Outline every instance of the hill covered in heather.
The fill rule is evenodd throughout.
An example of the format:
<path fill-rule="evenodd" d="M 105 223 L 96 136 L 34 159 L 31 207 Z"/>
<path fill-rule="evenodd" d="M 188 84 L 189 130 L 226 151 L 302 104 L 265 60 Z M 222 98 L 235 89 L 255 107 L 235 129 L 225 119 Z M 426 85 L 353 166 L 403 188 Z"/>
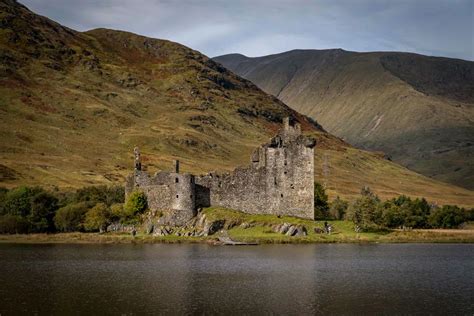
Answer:
<path fill-rule="evenodd" d="M 45 186 L 74 187 L 86 185 L 120 183 L 133 167 L 133 146 L 140 146 L 144 165 L 151 172 L 171 169 L 171 160 L 181 159 L 183 171 L 200 174 L 211 170 L 226 171 L 248 163 L 250 154 L 255 147 L 266 141 L 280 128 L 283 117 L 290 116 L 301 123 L 305 133 L 313 135 L 318 141 L 315 157 L 316 179 L 325 184 L 331 196 L 339 195 L 349 199 L 357 195 L 361 187 L 369 186 L 383 198 L 404 194 L 420 196 L 442 204 L 474 205 L 474 194 L 470 191 L 429 179 L 385 159 L 382 155 L 356 149 L 328 133 L 313 120 L 297 113 L 275 97 L 264 92 L 249 81 L 234 74 L 219 64 L 198 52 L 179 44 L 164 40 L 153 39 L 121 31 L 98 29 L 85 32 L 77 32 L 36 14 L 15 1 L 1 0 L 0 5 L 0 103 L 0 186 L 12 187 L 24 184 Z"/>

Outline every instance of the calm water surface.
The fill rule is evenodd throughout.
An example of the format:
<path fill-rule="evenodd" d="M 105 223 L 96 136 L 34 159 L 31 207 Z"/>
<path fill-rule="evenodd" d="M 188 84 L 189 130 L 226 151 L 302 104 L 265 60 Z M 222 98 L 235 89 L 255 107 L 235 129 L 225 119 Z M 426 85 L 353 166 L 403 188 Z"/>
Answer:
<path fill-rule="evenodd" d="M 361 245 L 352 244 L 330 245 L 282 245 L 227 247 L 200 245 L 16 245 L 0 244 L 0 315 L 34 314 L 82 315 L 99 314 L 219 314 L 293 314 L 447 314 L 474 315 L 474 245 L 451 244 L 447 245 L 415 244 Z"/>

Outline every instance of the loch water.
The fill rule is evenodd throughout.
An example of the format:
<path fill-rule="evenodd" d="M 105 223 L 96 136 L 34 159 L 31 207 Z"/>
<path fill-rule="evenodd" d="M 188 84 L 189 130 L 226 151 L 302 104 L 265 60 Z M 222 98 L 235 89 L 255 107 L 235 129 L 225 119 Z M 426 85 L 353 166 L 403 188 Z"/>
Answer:
<path fill-rule="evenodd" d="M 78 315 L 207 314 L 277 314 L 281 315 L 348 314 L 415 314 L 474 315 L 474 244 L 323 244 L 301 245 L 221 246 L 197 244 L 126 244 L 112 245 L 90 244 L 55 245 L 0 244 L 0 315 L 34 314 L 45 315 Z"/>

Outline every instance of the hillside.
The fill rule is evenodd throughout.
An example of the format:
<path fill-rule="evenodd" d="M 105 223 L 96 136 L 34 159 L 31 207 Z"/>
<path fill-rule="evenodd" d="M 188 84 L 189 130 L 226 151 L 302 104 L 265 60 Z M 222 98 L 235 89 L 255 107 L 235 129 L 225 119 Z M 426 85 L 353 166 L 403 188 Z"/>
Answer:
<path fill-rule="evenodd" d="M 237 74 L 253 82 L 265 91 L 275 96 L 296 110 L 317 120 L 329 132 L 358 147 L 386 153 L 392 160 L 424 175 L 474 190 L 474 62 L 455 59 L 423 56 L 415 54 L 382 52 L 359 53 L 336 49 L 332 50 L 297 50 L 252 59 L 237 53 L 214 58 L 219 62 Z"/>
<path fill-rule="evenodd" d="M 292 116 L 301 123 L 305 132 L 313 135 L 319 140 L 316 152 L 316 177 L 327 186 L 331 196 L 354 197 L 365 184 L 385 198 L 404 193 L 413 196 L 422 196 L 441 204 L 449 203 L 474 206 L 474 192 L 431 180 L 384 159 L 379 155 L 355 149 L 339 139 L 327 133 L 314 122 L 292 110 L 276 98 L 265 93 L 250 82 L 237 76 L 198 52 L 173 42 L 148 38 L 126 32 L 102 29 L 80 33 L 62 26 L 46 18 L 36 15 L 15 1 L 0 0 L 0 7 L 0 140 L 0 186 L 13 187 L 21 184 L 68 187 L 122 182 L 133 166 L 133 146 L 141 147 L 143 163 L 151 172 L 170 169 L 172 159 L 180 158 L 183 171 L 201 173 L 211 170 L 225 171 L 247 163 L 254 147 L 267 140 L 279 127 L 284 116 Z"/>

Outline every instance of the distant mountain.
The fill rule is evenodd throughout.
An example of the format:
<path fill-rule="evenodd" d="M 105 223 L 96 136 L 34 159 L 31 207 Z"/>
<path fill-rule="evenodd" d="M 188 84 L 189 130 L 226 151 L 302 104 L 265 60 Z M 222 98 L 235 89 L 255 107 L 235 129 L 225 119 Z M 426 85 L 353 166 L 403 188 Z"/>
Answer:
<path fill-rule="evenodd" d="M 447 58 L 431 57 L 408 53 L 383 52 L 363 53 L 350 52 L 339 49 L 326 50 L 296 50 L 274 55 L 252 58 L 237 54 L 220 56 L 213 59 L 237 74 L 251 81 L 265 91 L 275 96 L 296 110 L 315 119 L 331 133 L 358 147 L 385 152 L 395 161 L 411 169 L 439 180 L 474 189 L 474 62 Z"/>
<path fill-rule="evenodd" d="M 279 128 L 283 117 L 290 116 L 302 123 L 304 132 L 315 136 L 318 141 L 315 153 L 316 179 L 325 184 L 330 195 L 351 199 L 367 184 L 384 199 L 399 194 L 424 197 L 433 202 L 474 206 L 474 192 L 429 179 L 385 159 L 380 155 L 356 149 L 321 129 L 318 124 L 294 111 L 276 98 L 265 93 L 249 81 L 241 78 L 200 53 L 177 43 L 149 38 L 125 32 L 103 29 L 80 33 L 33 13 L 15 1 L 0 0 L 0 144 L 0 186 L 35 185 L 73 187 L 95 184 L 120 183 L 133 169 L 133 147 L 137 144 L 141 148 L 143 165 L 151 172 L 171 169 L 171 161 L 179 157 L 184 172 L 201 173 L 214 170 L 225 171 L 247 163 L 254 148 L 269 139 Z"/>

